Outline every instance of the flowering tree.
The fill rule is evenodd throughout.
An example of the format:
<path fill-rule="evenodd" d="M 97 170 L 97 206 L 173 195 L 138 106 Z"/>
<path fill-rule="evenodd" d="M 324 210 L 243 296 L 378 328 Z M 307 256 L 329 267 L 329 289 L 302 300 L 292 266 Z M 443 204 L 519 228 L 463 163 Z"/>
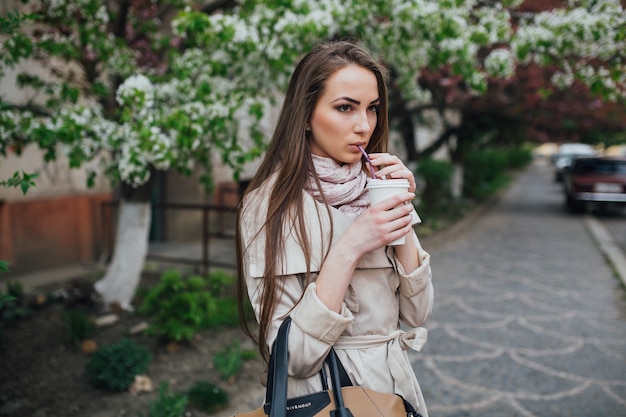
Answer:
<path fill-rule="evenodd" d="M 165 0 L 159 1 L 43 0 L 28 3 L 21 13 L 16 12 L 0 20 L 3 41 L 0 51 L 0 72 L 17 65 L 26 69 L 17 76 L 17 83 L 33 90 L 32 98 L 25 103 L 14 103 L 4 96 L 0 105 L 0 153 L 5 155 L 9 148 L 19 152 L 24 146 L 35 144 L 42 149 L 46 160 L 53 160 L 62 152 L 69 160 L 71 167 L 82 167 L 86 162 L 100 160 L 103 171 L 113 182 L 120 185 L 122 198 L 119 213 L 117 239 L 112 261 L 105 276 L 95 285 L 106 303 L 117 303 L 128 309 L 138 281 L 146 252 L 150 219 L 149 195 L 151 174 L 156 170 L 174 169 L 189 175 L 195 167 L 200 173 L 200 179 L 207 187 L 211 187 L 211 168 L 217 154 L 237 172 L 244 162 L 260 154 L 262 138 L 256 126 L 261 115 L 262 104 L 250 81 L 242 77 L 230 77 L 223 65 L 219 49 L 204 52 L 197 48 L 183 48 L 180 36 L 167 35 L 171 16 L 189 4 L 183 0 Z M 239 120 L 243 117 L 246 121 L 250 144 L 244 150 L 238 141 Z M 30 70 L 39 67 L 48 69 L 44 74 Z M 216 40 L 227 35 L 216 31 Z M 88 181 L 92 181 L 97 173 L 91 171 Z"/>
<path fill-rule="evenodd" d="M 570 1 L 565 8 L 542 13 L 522 14 L 515 12 L 521 1 L 435 0 L 394 0 L 374 3 L 363 0 L 296 0 L 276 2 L 245 0 L 233 8 L 214 15 L 186 0 L 39 0 L 37 8 L 0 19 L 0 27 L 5 39 L 0 50 L 0 70 L 20 64 L 25 58 L 38 60 L 51 71 L 48 79 L 24 72 L 17 81 L 43 94 L 44 102 L 12 103 L 2 96 L 0 108 L 0 152 L 34 143 L 45 151 L 45 158 L 54 159 L 60 151 L 69 157 L 71 165 L 77 167 L 99 158 L 109 179 L 122 184 L 122 201 L 115 253 L 106 276 L 95 285 L 107 303 L 116 302 L 129 309 L 146 251 L 149 210 L 145 191 L 154 171 L 172 169 L 189 174 L 194 167 L 202 172 L 201 180 L 210 187 L 212 161 L 217 156 L 237 172 L 248 161 L 262 154 L 267 136 L 259 128 L 259 121 L 286 85 L 290 73 L 299 57 L 319 41 L 346 36 L 356 37 L 392 69 L 392 87 L 410 115 L 447 103 L 436 95 L 441 91 L 419 82 L 426 74 L 445 70 L 459 91 L 470 98 L 487 92 L 490 79 L 510 79 L 519 64 L 531 63 L 554 67 L 553 85 L 565 88 L 577 80 L 608 100 L 624 100 L 626 88 L 624 61 L 626 23 L 623 9 L 618 1 Z"/>
<path fill-rule="evenodd" d="M 584 133 L 594 129 L 603 130 L 624 129 L 624 102 L 623 51 L 619 45 L 624 45 L 623 8 L 619 3 L 596 2 L 587 4 L 569 2 L 574 8 L 563 7 L 568 3 L 561 1 L 526 0 L 510 13 L 514 28 L 518 28 L 506 46 L 514 52 L 515 71 L 506 77 L 488 77 L 488 90 L 480 96 L 468 94 L 463 79 L 445 68 L 423 71 L 420 76 L 420 85 L 432 92 L 435 108 L 455 108 L 464 115 L 462 122 L 480 115 L 496 117 L 530 131 L 537 140 L 547 140 L 548 136 L 553 140 L 576 140 Z M 608 50 L 601 51 L 603 47 L 602 37 L 608 34 Z M 451 131 L 461 131 L 464 127 L 450 126 Z M 532 50 L 532 58 L 526 52 Z M 503 52 L 499 47 L 494 52 Z M 605 10 L 613 10 L 605 15 Z M 572 67 L 578 68 L 575 73 Z"/>

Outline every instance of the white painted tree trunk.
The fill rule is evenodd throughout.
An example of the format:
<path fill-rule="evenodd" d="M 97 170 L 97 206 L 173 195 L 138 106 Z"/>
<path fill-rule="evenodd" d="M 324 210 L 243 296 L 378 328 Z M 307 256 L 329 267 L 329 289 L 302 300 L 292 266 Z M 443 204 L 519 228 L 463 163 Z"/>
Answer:
<path fill-rule="evenodd" d="M 457 200 L 461 199 L 463 187 L 464 169 L 463 165 L 459 163 L 453 163 L 453 170 L 451 180 L 451 194 L 453 199 Z"/>
<path fill-rule="evenodd" d="M 116 240 L 112 260 L 103 278 L 95 283 L 95 288 L 102 298 L 107 307 L 115 303 L 125 310 L 132 311 L 131 303 L 140 280 L 148 247 L 148 233 L 150 224 L 151 212 L 150 202 L 130 202 L 122 200 L 119 207 Z"/>

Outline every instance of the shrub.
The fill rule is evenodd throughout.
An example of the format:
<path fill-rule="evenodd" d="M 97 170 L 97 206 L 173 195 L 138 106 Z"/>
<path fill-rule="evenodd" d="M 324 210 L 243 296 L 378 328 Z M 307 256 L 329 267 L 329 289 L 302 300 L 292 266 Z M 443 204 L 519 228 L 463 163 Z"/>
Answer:
<path fill-rule="evenodd" d="M 9 294 L 4 294 L 1 289 L 0 292 L 0 309 L 2 308 L 5 302 L 7 302 L 15 300 L 15 299 L 16 298 Z"/>
<path fill-rule="evenodd" d="M 523 147 L 521 148 L 517 148 L 509 149 L 507 157 L 508 161 L 508 167 L 512 169 L 521 169 L 527 166 L 532 160 L 532 150 L 528 148 Z"/>
<path fill-rule="evenodd" d="M 431 159 L 425 159 L 420 161 L 416 171 L 418 175 L 423 179 L 426 185 L 422 193 L 418 209 L 423 215 L 427 217 L 432 214 L 436 214 L 449 205 L 451 200 L 451 191 L 450 186 L 453 167 L 449 162 Z"/>
<path fill-rule="evenodd" d="M 11 324 L 29 317 L 31 316 L 32 312 L 26 303 L 22 283 L 15 281 L 6 283 L 6 293 L 4 294 L 0 293 L 0 324 Z"/>
<path fill-rule="evenodd" d="M 182 417 L 185 413 L 188 401 L 188 397 L 184 394 L 169 392 L 169 384 L 165 382 L 161 382 L 159 386 L 159 392 L 157 398 L 151 401 L 149 405 L 149 417 Z"/>
<path fill-rule="evenodd" d="M 210 414 L 214 413 L 226 407 L 229 403 L 228 393 L 221 389 L 217 386 L 209 382 L 199 381 L 194 384 L 187 393 L 190 405 L 195 408 L 205 413 Z"/>
<path fill-rule="evenodd" d="M 232 343 L 223 350 L 217 353 L 216 354 L 213 359 L 213 364 L 223 378 L 229 380 L 233 380 L 243 365 L 243 361 L 254 358 L 256 356 L 256 352 L 241 349 L 239 343 Z"/>
<path fill-rule="evenodd" d="M 472 152 L 467 154 L 464 161 L 465 167 L 464 192 L 467 197 L 480 201 L 488 197 L 508 183 L 510 179 L 507 173 L 507 169 L 520 169 L 528 165 L 532 160 L 532 153 L 530 149 L 523 147 L 517 147 L 506 149 L 491 149 Z"/>
<path fill-rule="evenodd" d="M 207 324 L 211 327 L 222 325 L 232 327 L 239 325 L 237 303 L 236 298 L 232 297 L 224 298 L 220 298 L 216 300 L 216 310 L 213 316 L 210 317 Z"/>
<path fill-rule="evenodd" d="M 95 324 L 86 312 L 80 309 L 71 309 L 63 312 L 63 320 L 67 338 L 75 346 L 79 346 L 82 341 L 90 337 L 95 332 Z"/>
<path fill-rule="evenodd" d="M 235 282 L 235 278 L 233 275 L 221 270 L 215 270 L 209 274 L 206 280 L 208 290 L 216 297 L 221 297 L 228 296 Z"/>
<path fill-rule="evenodd" d="M 213 359 L 213 364 L 220 374 L 222 378 L 232 380 L 236 375 L 243 365 L 243 360 L 240 353 L 240 348 L 238 344 L 231 344 L 225 349 L 217 353 L 216 354 Z"/>
<path fill-rule="evenodd" d="M 465 158 L 464 163 L 464 193 L 467 197 L 481 201 L 493 194 L 496 190 L 504 185 L 508 179 L 506 172 L 508 164 L 507 152 L 499 149 L 490 149 L 492 150 L 479 151 L 468 153 Z"/>
<path fill-rule="evenodd" d="M 16 298 L 22 300 L 24 299 L 24 292 L 22 284 L 18 281 L 10 281 L 6 283 L 7 291 L 7 293 Z"/>
<path fill-rule="evenodd" d="M 98 388 L 116 392 L 127 390 L 133 382 L 136 375 L 140 375 L 146 372 L 151 361 L 151 356 L 146 348 L 138 345 L 129 339 L 123 339 L 118 342 L 104 346 L 93 353 L 86 366 L 86 373 L 91 383 Z"/>
<path fill-rule="evenodd" d="M 147 330 L 148 334 L 174 341 L 191 340 L 196 333 L 205 328 L 210 328 L 222 324 L 231 325 L 237 322 L 236 302 L 234 298 L 219 298 L 216 294 L 221 294 L 224 289 L 225 278 L 220 274 L 215 278 L 204 278 L 197 276 L 191 276 L 185 279 L 181 277 L 180 272 L 176 270 L 171 270 L 165 272 L 156 286 L 146 292 L 144 300 L 140 305 L 138 311 L 151 317 L 151 323 Z"/>

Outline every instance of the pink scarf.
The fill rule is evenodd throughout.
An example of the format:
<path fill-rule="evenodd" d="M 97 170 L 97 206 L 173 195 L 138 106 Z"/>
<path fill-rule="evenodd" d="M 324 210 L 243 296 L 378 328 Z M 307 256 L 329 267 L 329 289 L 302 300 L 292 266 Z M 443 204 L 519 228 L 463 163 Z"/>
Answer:
<path fill-rule="evenodd" d="M 363 170 L 361 161 L 349 164 L 340 165 L 331 158 L 323 157 L 312 155 L 313 163 L 321 184 L 321 191 L 317 188 L 314 177 L 310 175 L 308 183 L 305 186 L 305 190 L 319 202 L 323 202 L 322 191 L 327 203 L 336 208 L 347 216 L 353 219 L 357 218 L 370 204 L 369 194 L 366 189 L 367 176 Z"/>

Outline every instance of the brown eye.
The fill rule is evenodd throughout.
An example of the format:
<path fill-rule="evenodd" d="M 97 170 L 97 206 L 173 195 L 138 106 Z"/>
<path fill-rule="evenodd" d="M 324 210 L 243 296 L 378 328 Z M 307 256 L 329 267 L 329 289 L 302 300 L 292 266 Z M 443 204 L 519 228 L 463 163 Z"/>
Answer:
<path fill-rule="evenodd" d="M 346 104 L 342 104 L 342 105 L 337 106 L 337 110 L 341 112 L 346 112 L 350 111 L 352 107 L 350 105 Z"/>

